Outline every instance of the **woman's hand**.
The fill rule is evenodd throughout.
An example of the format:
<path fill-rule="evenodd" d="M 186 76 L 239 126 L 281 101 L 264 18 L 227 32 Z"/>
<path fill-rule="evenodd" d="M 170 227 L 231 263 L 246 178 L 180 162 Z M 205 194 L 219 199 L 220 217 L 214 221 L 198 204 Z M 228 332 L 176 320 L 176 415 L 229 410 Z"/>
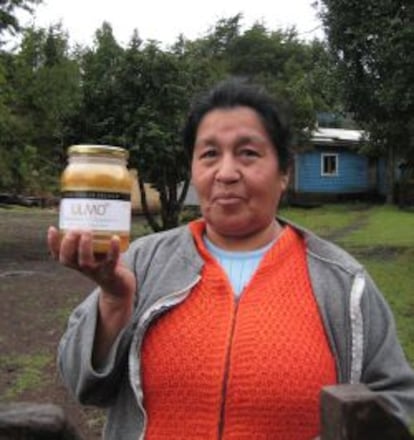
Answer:
<path fill-rule="evenodd" d="M 122 264 L 120 257 L 120 246 L 118 237 L 113 237 L 110 242 L 108 254 L 93 254 L 92 237 L 91 232 L 76 231 L 68 232 L 61 240 L 58 230 L 54 227 L 49 227 L 47 238 L 50 254 L 63 265 L 78 271 L 94 281 L 101 289 L 98 306 L 98 316 L 93 353 L 93 362 L 97 367 L 105 360 L 113 343 L 118 335 L 127 324 L 132 314 L 135 294 L 137 287 L 137 281 L 132 271 Z"/>
<path fill-rule="evenodd" d="M 108 301 L 113 302 L 124 301 L 128 302 L 133 298 L 136 288 L 136 281 L 133 273 L 123 265 L 120 259 L 120 251 L 119 238 L 115 236 L 111 239 L 109 249 L 107 254 L 94 254 L 92 243 L 92 236 L 91 232 L 73 231 L 66 233 L 61 240 L 59 233 L 55 227 L 50 227 L 47 236 L 48 245 L 51 255 L 63 265 L 78 271 L 86 276 L 96 283 L 101 289 L 104 295 Z"/>

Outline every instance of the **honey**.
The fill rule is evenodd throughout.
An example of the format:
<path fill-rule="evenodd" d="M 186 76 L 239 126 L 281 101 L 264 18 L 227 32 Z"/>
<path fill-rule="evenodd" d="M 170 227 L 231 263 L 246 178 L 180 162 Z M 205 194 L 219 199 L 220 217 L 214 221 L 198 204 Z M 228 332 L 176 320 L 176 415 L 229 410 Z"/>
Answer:
<path fill-rule="evenodd" d="M 109 248 L 109 242 L 112 236 L 117 235 L 120 239 L 120 247 L 122 252 L 128 248 L 130 240 L 131 212 L 131 194 L 132 182 L 127 167 L 128 153 L 125 149 L 113 146 L 91 145 L 73 145 L 68 150 L 68 164 L 61 176 L 61 197 L 59 219 L 59 229 L 62 236 L 70 230 L 85 230 L 92 231 L 93 241 L 93 249 L 95 253 L 106 253 Z"/>

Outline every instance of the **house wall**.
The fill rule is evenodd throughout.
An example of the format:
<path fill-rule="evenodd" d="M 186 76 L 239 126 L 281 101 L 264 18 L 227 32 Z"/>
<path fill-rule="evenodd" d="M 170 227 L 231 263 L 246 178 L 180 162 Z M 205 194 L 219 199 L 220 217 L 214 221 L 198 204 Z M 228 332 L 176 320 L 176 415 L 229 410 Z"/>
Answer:
<path fill-rule="evenodd" d="M 377 180 L 378 184 L 377 185 L 378 193 L 384 196 L 387 192 L 387 163 L 385 158 L 379 158 L 378 162 L 377 173 Z"/>
<path fill-rule="evenodd" d="M 199 206 L 199 202 L 194 186 L 191 184 L 190 183 L 186 197 L 184 201 L 184 206 Z M 180 190 L 182 185 L 179 186 Z"/>
<path fill-rule="evenodd" d="M 141 194 L 139 189 L 138 180 L 138 174 L 136 169 L 130 169 L 129 171 L 131 178 L 132 182 L 131 195 L 131 202 L 132 212 L 135 214 L 142 214 L 143 210 L 141 200 Z M 146 195 L 146 199 L 149 211 L 155 213 L 160 212 L 161 206 L 159 194 L 151 185 L 146 183 L 144 186 Z"/>
<path fill-rule="evenodd" d="M 369 167 L 369 162 L 367 157 L 359 155 L 351 151 L 342 149 L 321 149 L 323 148 L 303 153 L 296 155 L 295 174 L 295 191 L 302 193 L 338 193 L 342 194 L 353 193 L 362 193 L 370 190 Z M 329 153 L 338 154 L 338 170 L 337 175 L 331 176 L 324 176 L 321 172 L 321 157 L 322 153 Z"/>

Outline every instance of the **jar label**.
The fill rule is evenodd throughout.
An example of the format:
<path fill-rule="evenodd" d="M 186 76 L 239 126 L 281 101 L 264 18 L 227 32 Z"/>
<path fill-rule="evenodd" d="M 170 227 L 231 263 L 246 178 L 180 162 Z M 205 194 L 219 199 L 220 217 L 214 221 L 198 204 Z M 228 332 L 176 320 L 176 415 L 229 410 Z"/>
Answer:
<path fill-rule="evenodd" d="M 129 194 L 117 193 L 110 193 L 91 191 L 72 191 L 70 192 L 63 192 L 60 204 L 59 226 L 60 230 L 85 229 L 99 231 L 106 231 L 129 232 L 131 223 L 131 204 Z"/>

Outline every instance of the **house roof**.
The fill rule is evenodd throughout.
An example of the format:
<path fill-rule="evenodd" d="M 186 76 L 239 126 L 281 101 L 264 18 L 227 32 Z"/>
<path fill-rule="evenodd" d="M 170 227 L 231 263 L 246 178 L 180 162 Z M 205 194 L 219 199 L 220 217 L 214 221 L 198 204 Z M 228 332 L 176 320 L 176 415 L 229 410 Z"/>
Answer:
<path fill-rule="evenodd" d="M 358 143 L 362 141 L 364 135 L 364 131 L 360 130 L 343 129 L 335 128 L 322 128 L 318 127 L 312 134 L 311 141 L 314 144 L 349 144 Z"/>

